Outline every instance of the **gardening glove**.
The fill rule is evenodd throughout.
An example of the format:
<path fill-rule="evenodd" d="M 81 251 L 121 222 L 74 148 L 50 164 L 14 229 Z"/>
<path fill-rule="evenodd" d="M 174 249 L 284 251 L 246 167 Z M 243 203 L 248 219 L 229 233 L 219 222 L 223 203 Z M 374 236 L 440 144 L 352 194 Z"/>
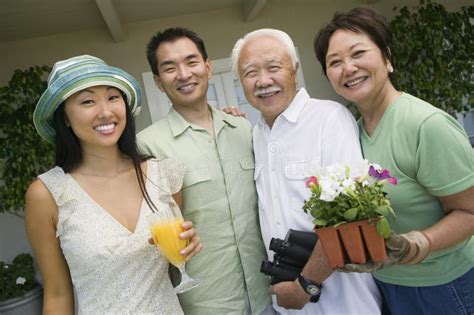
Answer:
<path fill-rule="evenodd" d="M 346 264 L 342 267 L 337 269 L 337 271 L 344 272 L 357 272 L 361 273 L 368 272 L 372 272 L 378 269 L 390 266 L 396 264 L 415 264 L 421 262 L 429 255 L 431 246 L 430 240 L 428 238 L 425 234 L 419 231 L 413 231 L 403 234 L 396 234 L 392 233 L 389 238 L 385 241 L 385 245 L 387 253 L 387 260 L 380 262 L 369 261 L 364 264 Z"/>

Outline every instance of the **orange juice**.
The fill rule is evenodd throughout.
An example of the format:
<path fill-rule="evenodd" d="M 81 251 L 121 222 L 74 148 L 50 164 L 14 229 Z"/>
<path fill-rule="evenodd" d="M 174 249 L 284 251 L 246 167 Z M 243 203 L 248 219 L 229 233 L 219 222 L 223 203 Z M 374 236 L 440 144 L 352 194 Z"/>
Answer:
<path fill-rule="evenodd" d="M 185 221 L 181 218 L 167 218 L 165 219 L 159 220 L 151 226 L 151 233 L 154 240 L 155 244 L 159 245 L 160 249 L 169 261 L 169 262 L 178 267 L 184 264 L 184 256 L 179 252 L 186 247 L 187 241 L 179 239 L 179 234 L 183 231 L 182 224 Z"/>

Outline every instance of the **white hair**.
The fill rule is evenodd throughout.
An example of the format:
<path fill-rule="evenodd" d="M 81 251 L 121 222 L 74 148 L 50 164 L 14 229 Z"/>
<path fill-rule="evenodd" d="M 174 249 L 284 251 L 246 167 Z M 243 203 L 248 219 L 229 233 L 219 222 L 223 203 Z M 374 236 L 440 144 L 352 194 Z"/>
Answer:
<path fill-rule="evenodd" d="M 292 40 L 288 34 L 280 30 L 275 29 L 263 28 L 264 29 L 259 29 L 246 34 L 246 35 L 238 40 L 234 46 L 231 55 L 232 69 L 239 78 L 238 67 L 238 61 L 243 47 L 249 40 L 259 36 L 268 36 L 273 38 L 281 42 L 285 47 L 291 59 L 294 71 L 295 69 L 296 71 L 299 61 L 296 54 L 296 50 Z"/>

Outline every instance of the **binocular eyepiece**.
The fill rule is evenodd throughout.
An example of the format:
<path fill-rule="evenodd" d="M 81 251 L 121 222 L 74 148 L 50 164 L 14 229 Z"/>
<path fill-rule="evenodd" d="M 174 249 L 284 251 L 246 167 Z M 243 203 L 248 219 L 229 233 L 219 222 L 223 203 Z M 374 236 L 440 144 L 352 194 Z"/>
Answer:
<path fill-rule="evenodd" d="M 271 283 L 272 285 L 279 282 L 295 280 L 307 262 L 314 248 L 318 239 L 316 233 L 300 231 L 290 229 L 284 240 L 276 238 L 272 238 L 269 245 L 269 249 L 275 252 L 274 258 L 274 262 L 267 261 L 263 261 L 261 267 L 261 272 L 271 277 Z"/>
<path fill-rule="evenodd" d="M 263 261 L 261 266 L 261 270 L 260 270 L 262 273 L 271 277 L 271 283 L 272 285 L 279 282 L 287 281 L 291 281 L 297 278 L 299 272 L 291 269 L 288 269 L 284 268 L 289 266 L 280 266 L 276 265 L 272 262 L 268 261 Z"/>

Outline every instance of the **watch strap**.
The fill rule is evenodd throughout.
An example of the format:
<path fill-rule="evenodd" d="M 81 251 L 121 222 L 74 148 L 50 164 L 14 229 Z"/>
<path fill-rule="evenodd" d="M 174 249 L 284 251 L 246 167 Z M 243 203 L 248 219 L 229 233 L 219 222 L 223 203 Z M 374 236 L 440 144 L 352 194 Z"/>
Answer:
<path fill-rule="evenodd" d="M 322 285 L 311 281 L 305 278 L 303 275 L 299 274 L 298 276 L 298 280 L 301 286 L 302 286 L 306 293 L 310 295 L 310 302 L 314 303 L 318 302 L 321 294 Z M 318 292 L 312 292 L 311 288 L 313 288 L 316 287 L 319 289 Z"/>
<path fill-rule="evenodd" d="M 315 303 L 317 303 L 319 301 L 321 293 L 317 294 L 319 295 L 311 296 L 310 298 L 310 302 Z"/>

